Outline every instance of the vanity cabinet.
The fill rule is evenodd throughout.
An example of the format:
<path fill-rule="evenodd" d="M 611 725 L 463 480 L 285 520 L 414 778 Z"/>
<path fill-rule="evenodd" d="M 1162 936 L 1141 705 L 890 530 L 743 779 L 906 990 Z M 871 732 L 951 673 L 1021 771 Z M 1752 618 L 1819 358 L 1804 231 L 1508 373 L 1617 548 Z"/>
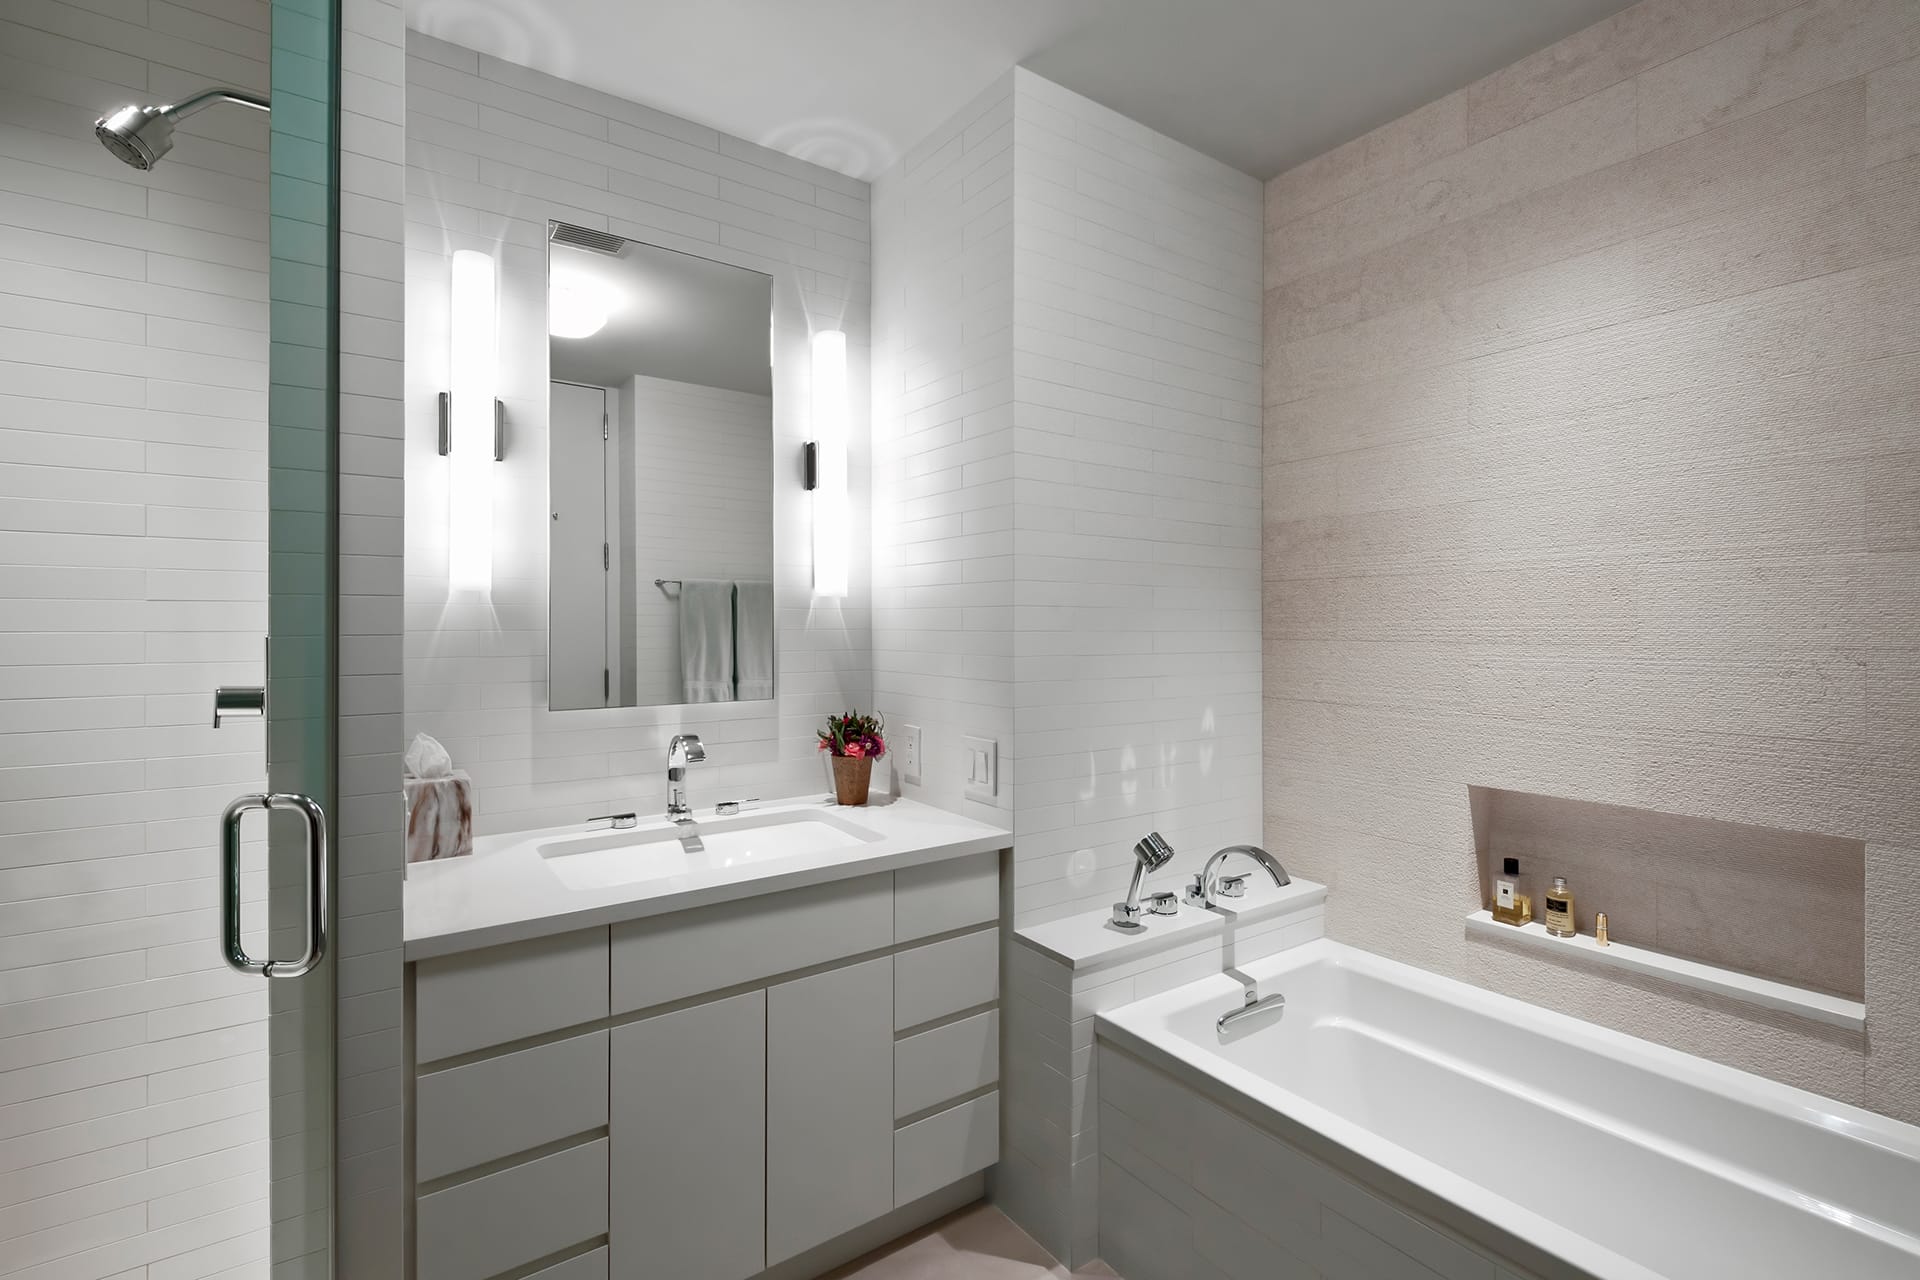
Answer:
<path fill-rule="evenodd" d="M 779 1263 L 893 1209 L 893 1022 L 894 956 L 882 957 L 773 986 L 767 993 L 767 1263 Z"/>
<path fill-rule="evenodd" d="M 765 1257 L 768 1054 L 768 992 L 753 991 L 617 1026 L 611 1033 L 611 1203 L 620 1207 L 610 1231 L 614 1274 L 622 1276 L 660 1275 L 692 1280 L 744 1280 L 762 1270 Z"/>
<path fill-rule="evenodd" d="M 745 1280 L 773 1267 L 783 1277 L 815 1273 L 958 1205 L 936 1194 L 959 1189 L 998 1158 L 998 854 L 981 854 L 418 962 L 409 985 L 415 1092 L 412 1155 L 416 1280 L 487 1280 L 541 1263 L 561 1278 L 666 1276 L 679 1280 Z"/>

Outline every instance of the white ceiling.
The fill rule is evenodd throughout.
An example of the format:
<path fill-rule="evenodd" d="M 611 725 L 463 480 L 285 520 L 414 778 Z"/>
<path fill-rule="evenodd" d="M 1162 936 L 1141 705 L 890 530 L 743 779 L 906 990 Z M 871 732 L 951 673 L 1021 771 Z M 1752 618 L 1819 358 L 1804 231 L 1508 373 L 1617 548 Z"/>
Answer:
<path fill-rule="evenodd" d="M 1627 6 L 1621 0 L 639 0 L 406 0 L 411 25 L 433 35 L 703 123 L 852 175 L 871 179 L 1010 66 L 1025 64 L 1040 74 L 1262 179 L 1339 144 Z"/>
<path fill-rule="evenodd" d="M 772 280 L 768 275 L 631 240 L 617 258 L 560 243 L 551 245 L 550 276 L 553 281 L 591 281 L 609 305 L 607 324 L 590 338 L 550 338 L 550 376 L 557 380 L 618 387 L 636 374 L 762 395 L 771 395 L 770 340 Z"/>

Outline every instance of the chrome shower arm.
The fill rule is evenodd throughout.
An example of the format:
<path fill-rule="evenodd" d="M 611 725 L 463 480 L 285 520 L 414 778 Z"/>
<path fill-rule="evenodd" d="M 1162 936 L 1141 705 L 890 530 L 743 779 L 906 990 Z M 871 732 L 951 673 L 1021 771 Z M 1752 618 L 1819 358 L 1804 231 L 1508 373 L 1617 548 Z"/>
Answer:
<path fill-rule="evenodd" d="M 164 107 L 162 111 L 176 121 L 218 102 L 228 102 L 265 112 L 270 112 L 270 100 L 264 96 L 229 87 L 212 87 L 190 96 L 179 103 Z"/>

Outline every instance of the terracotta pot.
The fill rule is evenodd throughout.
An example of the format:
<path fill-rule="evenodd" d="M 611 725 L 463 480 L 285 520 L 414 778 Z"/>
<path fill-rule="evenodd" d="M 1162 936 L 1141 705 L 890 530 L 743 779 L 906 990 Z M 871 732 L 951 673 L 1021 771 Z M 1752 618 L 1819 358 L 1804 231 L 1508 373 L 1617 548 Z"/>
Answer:
<path fill-rule="evenodd" d="M 874 762 L 872 758 L 858 758 L 835 756 L 832 760 L 837 802 L 844 806 L 858 806 L 867 804 Z"/>

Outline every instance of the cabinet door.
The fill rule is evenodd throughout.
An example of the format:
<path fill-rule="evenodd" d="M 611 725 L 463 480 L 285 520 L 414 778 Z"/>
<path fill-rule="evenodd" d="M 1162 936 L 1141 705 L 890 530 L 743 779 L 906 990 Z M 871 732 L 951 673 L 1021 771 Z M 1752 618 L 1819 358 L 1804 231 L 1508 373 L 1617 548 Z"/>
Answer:
<path fill-rule="evenodd" d="M 774 986 L 767 990 L 767 1119 L 766 1228 L 767 1264 L 774 1265 L 888 1212 L 893 1206 L 893 958 L 888 956 Z"/>
<path fill-rule="evenodd" d="M 756 991 L 654 1017 L 612 1029 L 610 1054 L 610 1240 L 613 1275 L 673 1277 L 677 1280 L 744 1280 L 766 1266 L 763 1229 L 766 1138 L 767 993 Z"/>

